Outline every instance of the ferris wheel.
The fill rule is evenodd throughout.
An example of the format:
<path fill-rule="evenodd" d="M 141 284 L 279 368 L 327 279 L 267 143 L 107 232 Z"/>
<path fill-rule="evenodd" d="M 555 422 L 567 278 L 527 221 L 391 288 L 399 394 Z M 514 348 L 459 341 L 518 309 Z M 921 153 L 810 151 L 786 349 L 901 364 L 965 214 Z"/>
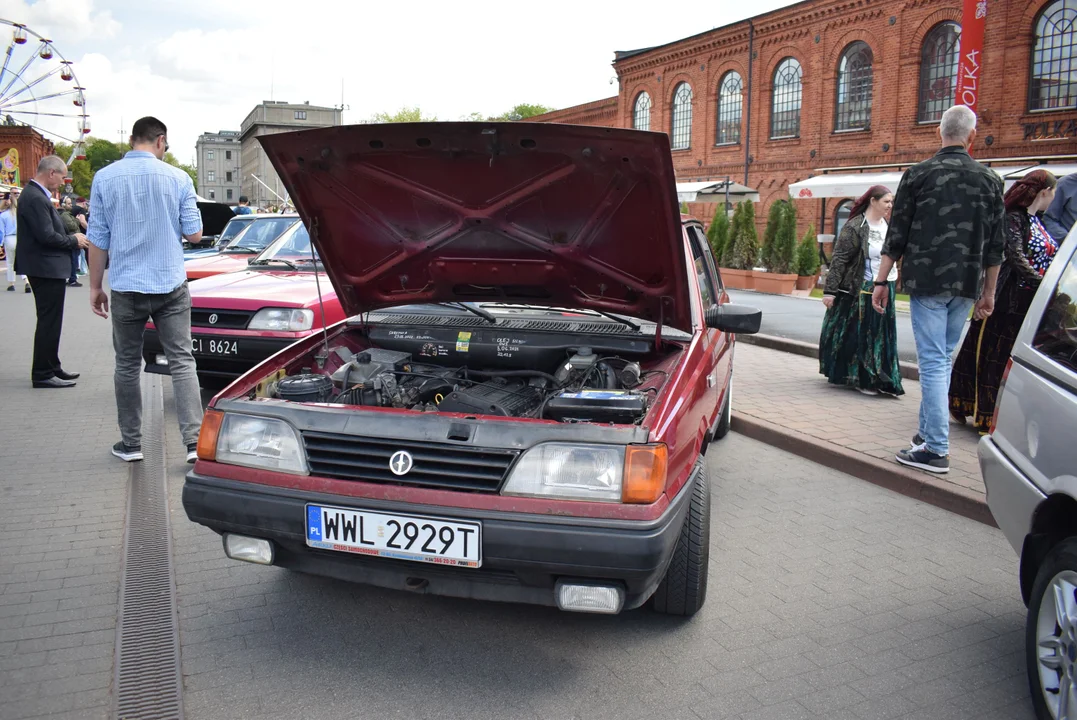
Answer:
<path fill-rule="evenodd" d="M 62 55 L 51 40 L 35 32 L 25 25 L 0 18 L 0 49 L 6 37 L 10 37 L 0 65 L 0 126 L 28 126 L 52 140 L 57 140 L 72 145 L 73 149 L 67 163 L 83 155 L 83 140 L 90 132 L 90 123 L 86 108 L 85 90 L 78 80 L 71 62 Z M 7 170 L 8 158 L 0 158 L 0 177 Z"/>

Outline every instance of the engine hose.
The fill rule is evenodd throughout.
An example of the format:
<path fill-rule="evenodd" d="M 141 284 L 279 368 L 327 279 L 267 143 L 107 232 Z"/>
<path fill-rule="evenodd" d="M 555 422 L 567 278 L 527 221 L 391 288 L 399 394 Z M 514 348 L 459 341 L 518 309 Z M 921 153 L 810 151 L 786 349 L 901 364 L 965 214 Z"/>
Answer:
<path fill-rule="evenodd" d="M 537 370 L 517 370 L 495 371 L 484 371 L 467 369 L 467 373 L 472 375 L 490 377 L 542 377 L 547 379 L 556 385 L 558 381 L 553 375 Z"/>
<path fill-rule="evenodd" d="M 617 374 L 610 365 L 605 362 L 598 362 L 598 368 L 600 372 L 605 374 L 605 385 L 606 389 L 617 389 Z"/>

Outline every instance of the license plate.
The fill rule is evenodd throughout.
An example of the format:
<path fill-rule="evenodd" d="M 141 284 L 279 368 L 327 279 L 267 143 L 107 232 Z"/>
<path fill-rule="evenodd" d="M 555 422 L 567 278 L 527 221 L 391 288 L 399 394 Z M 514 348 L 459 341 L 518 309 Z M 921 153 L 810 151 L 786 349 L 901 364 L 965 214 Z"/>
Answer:
<path fill-rule="evenodd" d="M 238 351 L 237 342 L 233 340 L 204 338 L 196 337 L 192 338 L 193 354 L 231 356 L 238 355 Z"/>
<path fill-rule="evenodd" d="M 306 544 L 310 547 L 366 555 L 446 565 L 476 568 L 481 566 L 481 523 L 429 517 L 380 513 L 373 511 L 307 504 Z"/>

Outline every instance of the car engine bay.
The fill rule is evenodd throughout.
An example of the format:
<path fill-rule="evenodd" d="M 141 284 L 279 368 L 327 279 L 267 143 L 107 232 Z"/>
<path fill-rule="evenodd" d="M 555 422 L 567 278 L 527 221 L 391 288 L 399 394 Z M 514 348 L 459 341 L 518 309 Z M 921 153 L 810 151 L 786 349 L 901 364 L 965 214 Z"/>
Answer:
<path fill-rule="evenodd" d="M 363 343 L 378 346 L 359 349 L 339 344 L 321 350 L 315 365 L 305 364 L 268 385 L 264 396 L 280 400 L 403 409 L 419 412 L 434 412 L 608 424 L 640 424 L 665 381 L 669 371 L 646 367 L 647 358 L 655 353 L 653 345 L 642 340 L 572 336 L 555 333 L 513 333 L 435 328 L 396 328 L 383 326 L 369 329 Z"/>

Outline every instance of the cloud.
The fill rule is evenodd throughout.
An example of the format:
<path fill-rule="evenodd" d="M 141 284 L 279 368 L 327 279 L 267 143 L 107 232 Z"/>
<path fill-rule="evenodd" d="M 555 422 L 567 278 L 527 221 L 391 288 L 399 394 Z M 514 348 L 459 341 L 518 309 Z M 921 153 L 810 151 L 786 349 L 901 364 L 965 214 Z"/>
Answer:
<path fill-rule="evenodd" d="M 62 42 L 83 40 L 88 38 L 107 39 L 117 36 L 122 27 L 109 10 L 95 10 L 93 0 L 42 0 L 31 4 L 23 0 L 7 0 L 12 4 L 4 10 L 7 19 L 23 24 L 38 33 L 56 42 L 61 52 L 65 52 Z"/>

